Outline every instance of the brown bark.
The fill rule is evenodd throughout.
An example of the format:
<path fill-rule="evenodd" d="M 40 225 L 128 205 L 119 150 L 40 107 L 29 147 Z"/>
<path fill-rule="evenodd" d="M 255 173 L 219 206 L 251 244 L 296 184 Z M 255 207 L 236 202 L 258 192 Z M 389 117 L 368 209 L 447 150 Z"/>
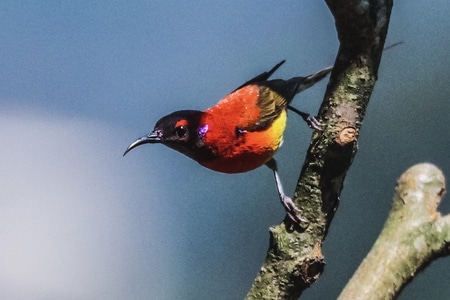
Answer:
<path fill-rule="evenodd" d="M 318 115 L 324 130 L 314 132 L 299 178 L 294 195 L 294 201 L 301 211 L 302 216 L 307 218 L 311 222 L 296 227 L 292 230 L 284 223 L 270 228 L 270 244 L 265 261 L 246 299 L 297 299 L 303 291 L 318 279 L 324 267 L 324 258 L 322 252 L 322 244 L 337 207 L 346 173 L 351 164 L 357 149 L 357 139 L 368 102 L 377 78 L 377 73 L 387 32 L 392 4 L 392 0 L 369 1 L 327 0 L 328 5 L 335 18 L 340 46 L 324 99 Z"/>
<path fill-rule="evenodd" d="M 338 299 L 393 299 L 412 278 L 432 260 L 450 253 L 450 215 L 443 216 L 437 211 L 437 207 L 440 202 L 445 191 L 445 181 L 444 176 L 438 168 L 430 164 L 418 164 L 407 170 L 398 181 L 391 211 L 382 231 L 373 247 L 340 295 Z"/>

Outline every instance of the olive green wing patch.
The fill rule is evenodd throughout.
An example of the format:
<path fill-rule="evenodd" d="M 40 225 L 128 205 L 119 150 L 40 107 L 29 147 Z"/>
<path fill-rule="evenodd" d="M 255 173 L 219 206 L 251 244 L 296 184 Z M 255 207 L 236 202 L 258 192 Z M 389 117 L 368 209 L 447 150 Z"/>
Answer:
<path fill-rule="evenodd" d="M 259 96 L 257 104 L 261 111 L 257 122 L 250 126 L 243 129 L 250 131 L 257 131 L 266 129 L 281 113 L 287 107 L 288 103 L 287 99 L 282 96 L 268 87 L 263 85 L 259 87 Z"/>

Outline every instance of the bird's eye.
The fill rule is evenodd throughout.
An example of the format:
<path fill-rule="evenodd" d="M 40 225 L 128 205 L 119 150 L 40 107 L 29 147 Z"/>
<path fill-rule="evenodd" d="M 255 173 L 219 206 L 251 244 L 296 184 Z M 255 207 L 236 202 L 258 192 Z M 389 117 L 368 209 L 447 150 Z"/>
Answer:
<path fill-rule="evenodd" d="M 179 126 L 175 128 L 175 133 L 177 137 L 181 139 L 181 138 L 185 138 L 187 134 L 187 127 L 185 126 Z"/>

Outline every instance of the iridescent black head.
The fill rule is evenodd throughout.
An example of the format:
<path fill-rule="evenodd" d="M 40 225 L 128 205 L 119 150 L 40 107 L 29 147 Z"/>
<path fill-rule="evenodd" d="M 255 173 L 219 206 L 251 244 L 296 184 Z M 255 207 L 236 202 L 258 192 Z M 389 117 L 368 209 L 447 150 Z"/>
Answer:
<path fill-rule="evenodd" d="M 201 111 L 193 110 L 180 110 L 182 111 L 177 111 L 163 117 L 156 123 L 152 132 L 148 135 L 140 138 L 135 141 L 128 147 L 124 153 L 125 156 L 130 151 L 140 145 L 150 143 L 161 143 L 182 153 L 190 157 L 195 159 L 197 153 L 199 134 L 199 125 L 200 119 L 203 113 Z"/>

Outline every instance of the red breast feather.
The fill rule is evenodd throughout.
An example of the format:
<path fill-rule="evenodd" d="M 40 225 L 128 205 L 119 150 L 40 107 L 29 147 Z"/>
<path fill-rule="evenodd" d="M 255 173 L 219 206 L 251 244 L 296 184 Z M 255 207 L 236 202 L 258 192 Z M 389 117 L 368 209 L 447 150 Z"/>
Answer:
<path fill-rule="evenodd" d="M 267 127 L 256 130 L 246 130 L 253 127 L 260 121 L 261 115 L 261 108 L 257 105 L 260 97 L 260 87 L 257 85 L 248 85 L 230 94 L 224 98 L 214 106 L 205 111 L 200 123 L 208 128 L 203 137 L 203 144 L 212 151 L 214 159 L 200 162 L 202 165 L 213 170 L 226 173 L 237 173 L 249 171 L 262 165 L 270 159 L 281 144 L 283 132 L 286 125 L 286 113 L 284 110 Z"/>

